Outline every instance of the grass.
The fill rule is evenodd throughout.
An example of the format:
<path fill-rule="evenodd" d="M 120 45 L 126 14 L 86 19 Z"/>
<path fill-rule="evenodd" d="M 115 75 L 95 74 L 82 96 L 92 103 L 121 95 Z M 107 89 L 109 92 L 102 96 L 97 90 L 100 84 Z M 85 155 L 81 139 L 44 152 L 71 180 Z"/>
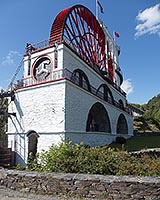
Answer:
<path fill-rule="evenodd" d="M 146 149 L 153 149 L 160 148 L 160 135 L 158 136 L 134 136 L 128 139 L 124 145 L 124 148 L 121 144 L 113 143 L 109 145 L 111 147 L 121 149 L 123 148 L 124 150 L 131 151 L 138 151 Z"/>

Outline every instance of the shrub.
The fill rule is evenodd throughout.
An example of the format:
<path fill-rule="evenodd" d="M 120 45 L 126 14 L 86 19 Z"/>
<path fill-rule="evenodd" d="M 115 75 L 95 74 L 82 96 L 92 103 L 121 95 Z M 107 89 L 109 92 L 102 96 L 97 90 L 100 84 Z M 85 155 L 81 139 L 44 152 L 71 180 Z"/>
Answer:
<path fill-rule="evenodd" d="M 120 136 L 116 137 L 116 142 L 120 144 L 125 144 L 126 143 L 126 139 L 123 137 Z"/>
<path fill-rule="evenodd" d="M 87 147 L 82 144 L 78 144 L 74 145 L 70 142 L 64 142 L 59 145 L 61 146 L 52 145 L 49 151 L 43 151 L 41 154 L 37 155 L 37 157 L 33 162 L 29 164 L 29 169 L 32 170 L 47 172 L 53 172 L 76 173 L 92 174 L 113 175 L 126 175 L 147 176 L 160 176 L 160 158 L 152 159 L 146 156 L 145 157 L 137 158 L 132 156 L 128 153 L 124 151 L 117 151 L 111 148 L 107 147 Z"/>
<path fill-rule="evenodd" d="M 17 170 L 22 170 L 20 171 L 27 169 L 25 167 L 20 164 L 17 164 L 16 167 Z"/>

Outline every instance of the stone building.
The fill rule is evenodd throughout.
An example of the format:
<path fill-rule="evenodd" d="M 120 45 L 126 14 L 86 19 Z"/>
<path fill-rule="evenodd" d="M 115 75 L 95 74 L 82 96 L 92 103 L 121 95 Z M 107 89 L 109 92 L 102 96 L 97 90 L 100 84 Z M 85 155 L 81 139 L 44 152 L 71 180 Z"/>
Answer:
<path fill-rule="evenodd" d="M 78 143 L 83 142 L 87 145 L 94 146 L 106 145 L 114 141 L 117 136 L 130 137 L 133 133 L 133 118 L 127 104 L 126 95 L 124 91 L 120 87 L 123 81 L 123 77 L 121 71 L 118 58 L 120 50 L 115 41 L 109 33 L 106 27 L 100 22 L 95 17 L 89 9 L 81 5 L 76 5 L 60 12 L 55 19 L 51 28 L 49 40 L 44 41 L 37 44 L 27 44 L 23 61 L 24 65 L 24 73 L 23 77 L 14 88 L 15 97 L 9 106 L 9 113 L 16 113 L 16 116 L 10 116 L 8 120 L 8 139 L 13 151 L 16 153 L 16 163 L 27 164 L 28 155 L 31 151 L 34 155 L 37 151 L 39 152 L 43 149 L 48 149 L 53 144 L 58 144 L 63 140 L 70 140 L 74 143 Z"/>

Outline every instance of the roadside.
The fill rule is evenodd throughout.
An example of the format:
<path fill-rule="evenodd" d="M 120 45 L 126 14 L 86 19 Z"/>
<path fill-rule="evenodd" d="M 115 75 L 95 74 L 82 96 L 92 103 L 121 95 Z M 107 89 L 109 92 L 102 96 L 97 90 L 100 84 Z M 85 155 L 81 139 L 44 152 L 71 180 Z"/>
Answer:
<path fill-rule="evenodd" d="M 11 190 L 7 188 L 1 188 L 0 186 L 0 200 L 92 200 L 92 199 L 80 198 L 65 197 L 65 196 L 60 197 L 56 197 L 45 195 L 39 195 L 28 193 L 22 193 L 17 191 Z M 94 200 L 98 200 L 96 199 L 94 199 Z"/>
<path fill-rule="evenodd" d="M 0 200 L 34 200 L 32 199 L 37 200 L 61 200 L 58 198 L 51 197 L 44 195 L 46 196 L 40 195 L 30 194 L 18 192 L 19 191 L 14 191 L 7 188 L 5 189 L 3 188 L 2 190 L 0 187 Z"/>

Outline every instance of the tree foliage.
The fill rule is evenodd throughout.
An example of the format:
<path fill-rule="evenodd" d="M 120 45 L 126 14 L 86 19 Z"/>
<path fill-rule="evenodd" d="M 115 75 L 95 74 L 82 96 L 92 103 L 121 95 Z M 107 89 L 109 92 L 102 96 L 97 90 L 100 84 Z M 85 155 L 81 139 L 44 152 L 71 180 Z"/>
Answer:
<path fill-rule="evenodd" d="M 143 106 L 145 110 L 144 118 L 146 119 L 150 119 L 151 118 L 159 121 L 160 123 L 160 94 L 154 97 L 150 100 L 149 100 L 147 104 L 143 105 Z"/>
<path fill-rule="evenodd" d="M 0 141 L 8 140 L 7 139 L 6 131 L 7 121 L 7 117 L 8 116 L 4 115 L 5 110 L 6 112 L 8 102 L 7 99 L 6 99 L 2 101 L 2 99 L 0 99 Z"/>
<path fill-rule="evenodd" d="M 159 95 L 153 97 L 153 98 L 148 101 L 148 103 L 142 105 L 138 104 L 131 104 L 134 106 L 144 111 L 144 114 L 140 117 L 135 117 L 134 120 L 134 129 L 135 131 L 146 132 L 150 131 L 159 132 L 160 130 L 160 94 L 157 94 Z"/>

